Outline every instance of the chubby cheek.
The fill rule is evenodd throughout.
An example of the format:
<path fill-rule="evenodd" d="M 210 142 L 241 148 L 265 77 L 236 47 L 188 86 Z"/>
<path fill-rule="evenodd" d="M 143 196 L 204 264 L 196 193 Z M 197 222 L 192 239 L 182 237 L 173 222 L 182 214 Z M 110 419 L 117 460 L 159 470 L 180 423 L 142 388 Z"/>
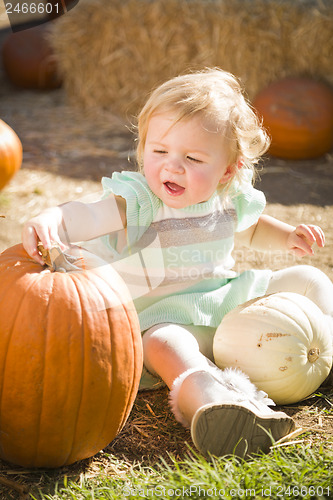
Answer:
<path fill-rule="evenodd" d="M 150 174 L 152 169 L 152 163 L 150 155 L 149 156 L 146 152 L 143 157 L 143 168 L 145 175 Z"/>
<path fill-rule="evenodd" d="M 199 170 L 195 171 L 191 171 L 190 178 L 189 180 L 192 187 L 192 190 L 201 195 L 205 198 L 209 197 L 215 190 L 217 186 L 216 185 L 215 179 L 212 178 L 207 171 L 203 170 Z"/>
<path fill-rule="evenodd" d="M 143 161 L 144 159 L 144 168 L 143 168 L 145 176 L 149 186 L 151 187 L 155 185 L 158 181 L 159 175 L 159 169 L 157 164 L 153 161 L 152 160 L 149 155 L 145 155 Z"/>

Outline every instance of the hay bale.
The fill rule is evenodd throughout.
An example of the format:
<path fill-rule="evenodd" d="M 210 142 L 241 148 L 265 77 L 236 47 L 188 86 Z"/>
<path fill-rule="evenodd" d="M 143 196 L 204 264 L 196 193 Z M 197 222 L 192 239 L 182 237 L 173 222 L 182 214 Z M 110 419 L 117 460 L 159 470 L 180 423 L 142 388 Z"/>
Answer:
<path fill-rule="evenodd" d="M 329 0 L 114 0 L 82 0 L 75 8 L 51 25 L 50 39 L 57 57 L 67 93 L 72 102 L 88 108 L 106 108 L 129 118 L 139 110 L 151 89 L 172 76 L 194 69 L 217 66 L 231 72 L 240 78 L 250 98 L 271 82 L 286 76 L 312 76 L 333 85 L 333 68 L 330 60 L 333 49 L 333 3 Z"/>

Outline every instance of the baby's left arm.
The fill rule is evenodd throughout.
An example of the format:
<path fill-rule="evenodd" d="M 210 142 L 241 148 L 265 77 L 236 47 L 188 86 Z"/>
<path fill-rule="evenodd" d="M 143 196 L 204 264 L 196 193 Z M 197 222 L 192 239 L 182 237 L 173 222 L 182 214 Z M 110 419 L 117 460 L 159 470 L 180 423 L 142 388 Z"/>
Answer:
<path fill-rule="evenodd" d="M 270 216 L 262 214 L 259 218 L 256 224 L 241 233 L 237 234 L 237 241 L 241 244 L 259 251 L 286 251 L 300 257 L 307 255 L 312 255 L 314 252 L 312 246 L 316 243 L 319 247 L 323 247 L 325 243 L 325 238 L 324 233 L 320 227 L 315 225 L 308 225 L 302 224 L 295 227 L 280 221 Z"/>

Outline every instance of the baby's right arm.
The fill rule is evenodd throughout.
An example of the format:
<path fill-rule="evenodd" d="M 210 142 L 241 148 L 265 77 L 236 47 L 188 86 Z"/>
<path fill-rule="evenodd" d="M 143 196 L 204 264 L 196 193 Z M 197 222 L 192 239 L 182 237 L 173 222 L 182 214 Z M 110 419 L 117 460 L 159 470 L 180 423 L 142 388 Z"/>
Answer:
<path fill-rule="evenodd" d="M 43 265 L 43 261 L 37 249 L 37 245 L 40 240 L 45 249 L 50 249 L 52 242 L 58 243 L 63 250 L 66 244 L 82 241 L 86 241 L 116 231 L 123 229 L 126 225 L 126 202 L 122 197 L 110 195 L 108 198 L 92 203 L 84 203 L 77 201 L 69 202 L 59 206 L 47 209 L 37 216 L 31 219 L 24 225 L 22 233 L 22 242 L 25 249 L 32 258 L 39 263 Z"/>

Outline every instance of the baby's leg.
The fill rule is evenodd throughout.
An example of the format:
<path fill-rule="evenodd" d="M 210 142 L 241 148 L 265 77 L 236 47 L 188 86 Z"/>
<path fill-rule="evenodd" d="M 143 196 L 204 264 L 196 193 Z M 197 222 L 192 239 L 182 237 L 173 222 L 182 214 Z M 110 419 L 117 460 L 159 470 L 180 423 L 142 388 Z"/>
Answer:
<path fill-rule="evenodd" d="M 299 265 L 273 272 L 266 294 L 281 292 L 291 292 L 298 293 L 307 297 L 313 301 L 324 313 L 333 317 L 333 285 L 329 278 L 320 270 L 312 266 L 304 265 Z"/>
<path fill-rule="evenodd" d="M 212 349 L 215 332 L 214 328 L 189 325 L 177 325 L 165 323 L 153 327 L 143 334 L 144 364 L 148 371 L 155 375 L 159 375 L 164 381 L 170 389 L 175 379 L 187 370 L 205 368 L 212 365 L 213 355 Z"/>
<path fill-rule="evenodd" d="M 215 329 L 182 325 L 163 324 L 155 326 L 143 334 L 144 362 L 147 369 L 154 374 L 158 374 L 165 382 L 171 390 L 170 395 L 171 406 L 177 420 L 186 426 L 190 426 L 193 442 L 203 454 L 225 455 L 231 453 L 243 456 L 262 450 L 268 451 L 271 441 L 270 434 L 276 440 L 288 433 L 295 427 L 292 419 L 282 412 L 274 412 L 267 406 L 273 403 L 249 381 L 248 377 L 240 371 L 230 370 L 220 371 L 212 362 L 212 346 Z"/>

